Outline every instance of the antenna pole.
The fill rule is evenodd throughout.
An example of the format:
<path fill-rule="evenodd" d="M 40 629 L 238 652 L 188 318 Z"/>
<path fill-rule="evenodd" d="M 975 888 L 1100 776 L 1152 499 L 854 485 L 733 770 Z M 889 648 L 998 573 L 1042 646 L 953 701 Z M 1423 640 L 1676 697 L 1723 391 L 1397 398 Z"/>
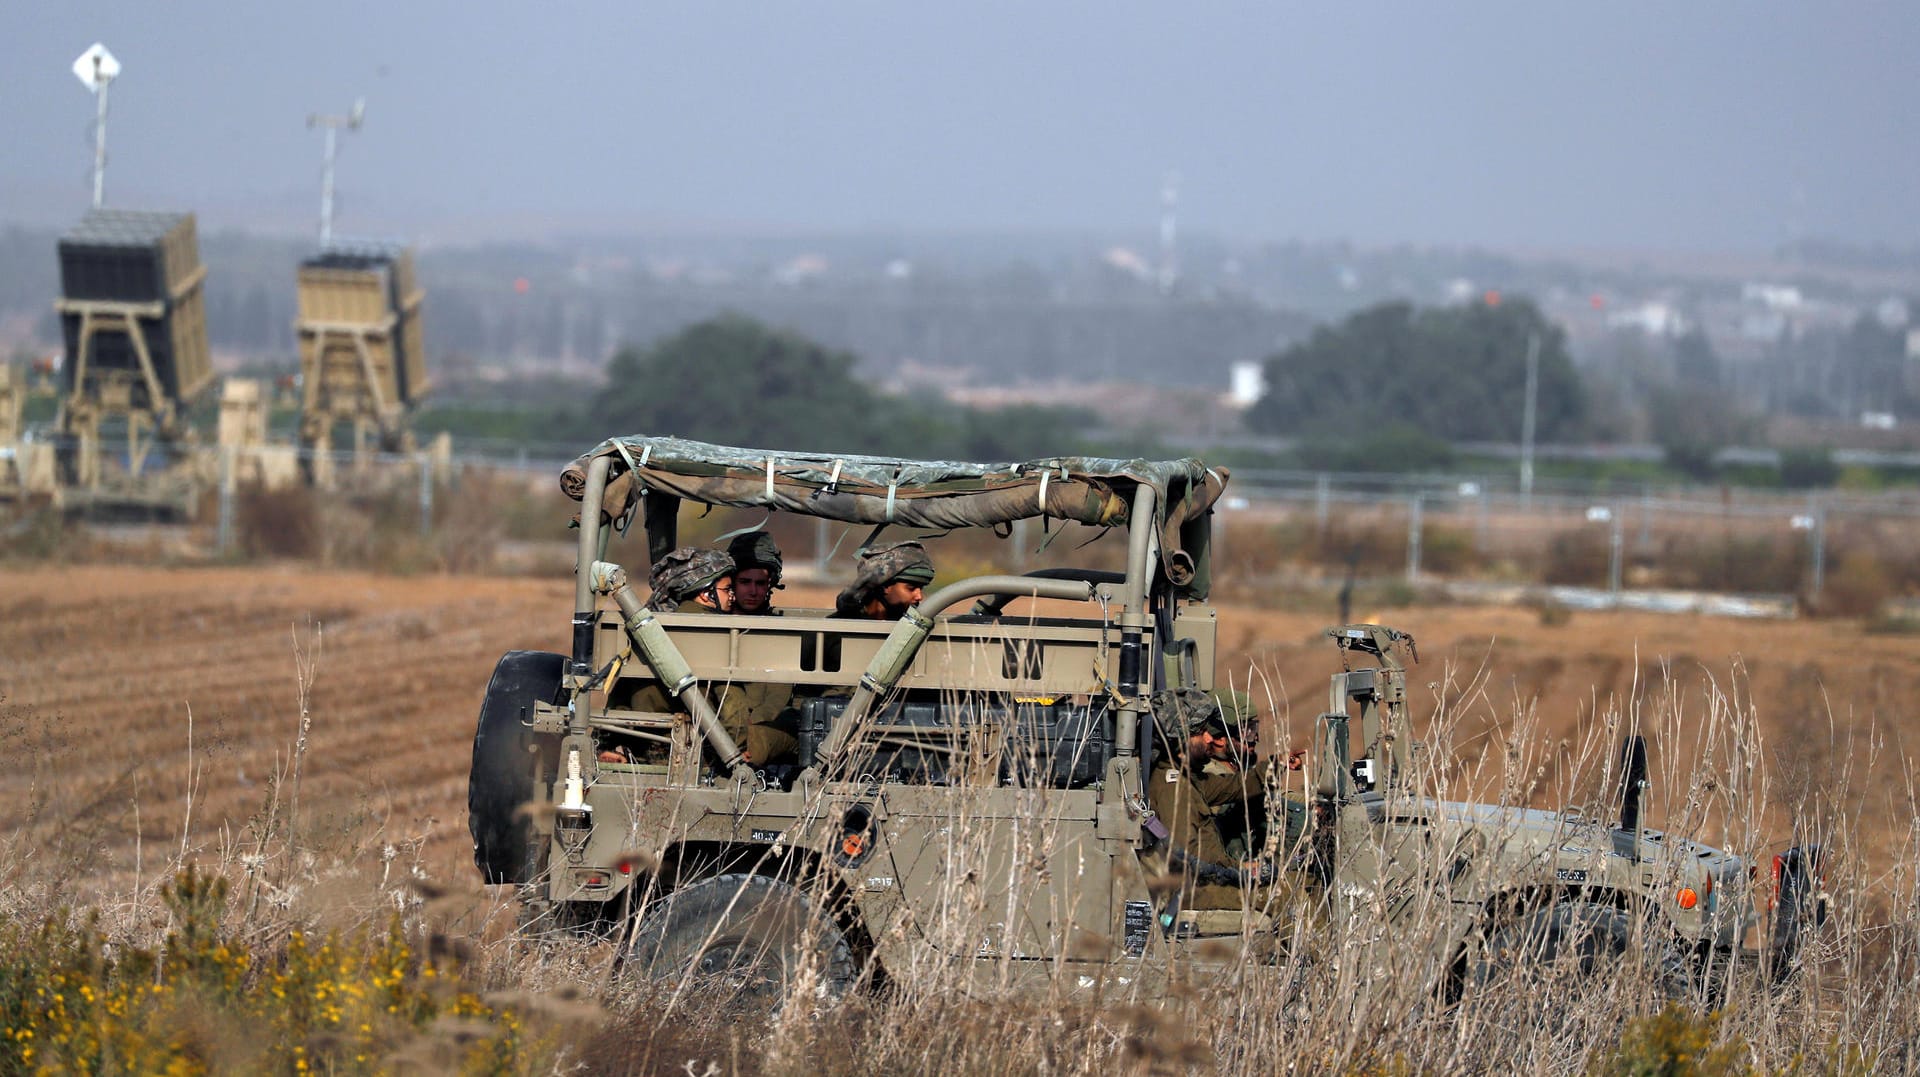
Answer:
<path fill-rule="evenodd" d="M 1178 172 L 1169 172 L 1165 178 L 1162 190 L 1162 215 L 1160 225 L 1161 264 L 1158 281 L 1162 294 L 1171 294 L 1178 275 L 1177 246 L 1177 219 L 1179 176 Z"/>
<path fill-rule="evenodd" d="M 1534 448 L 1537 406 L 1539 335 L 1535 333 L 1529 336 L 1526 363 L 1525 396 L 1523 409 L 1520 472 L 1520 493 L 1523 501 L 1530 501 L 1534 476 Z"/>
<path fill-rule="evenodd" d="M 94 145 L 92 207 L 97 210 L 104 207 L 104 177 L 106 162 L 106 133 L 109 103 L 108 93 L 110 84 L 122 71 L 120 63 L 103 44 L 96 42 L 75 59 L 70 69 L 76 77 L 96 98 L 96 114 L 94 126 Z"/>
<path fill-rule="evenodd" d="M 320 245 L 323 250 L 329 248 L 332 243 L 335 164 L 337 145 L 337 126 L 330 123 L 325 125 L 324 142 L 324 155 L 320 215 Z"/>
<path fill-rule="evenodd" d="M 309 128 L 320 127 L 324 132 L 324 149 L 320 217 L 320 246 L 323 251 L 331 247 L 333 235 L 335 168 L 339 130 L 343 127 L 350 131 L 358 129 L 363 121 L 364 99 L 356 101 L 351 111 L 346 116 L 310 114 L 307 123 Z"/>
<path fill-rule="evenodd" d="M 104 178 L 106 162 L 106 130 L 108 111 L 108 91 L 111 79 L 99 79 L 96 84 L 96 115 L 92 205 L 95 210 L 104 206 Z"/>

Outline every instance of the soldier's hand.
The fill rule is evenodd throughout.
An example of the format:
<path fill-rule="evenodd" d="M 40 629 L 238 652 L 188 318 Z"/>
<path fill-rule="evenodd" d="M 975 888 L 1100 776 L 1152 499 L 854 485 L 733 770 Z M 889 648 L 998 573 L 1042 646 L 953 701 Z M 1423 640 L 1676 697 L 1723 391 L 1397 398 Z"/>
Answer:
<path fill-rule="evenodd" d="M 1287 769 L 1297 771 L 1303 769 L 1309 751 L 1304 748 L 1296 748 L 1289 753 L 1287 759 Z"/>
<path fill-rule="evenodd" d="M 1257 860 L 1241 861 L 1240 872 L 1245 883 L 1249 885 L 1264 886 L 1272 885 L 1278 875 L 1273 860 Z"/>

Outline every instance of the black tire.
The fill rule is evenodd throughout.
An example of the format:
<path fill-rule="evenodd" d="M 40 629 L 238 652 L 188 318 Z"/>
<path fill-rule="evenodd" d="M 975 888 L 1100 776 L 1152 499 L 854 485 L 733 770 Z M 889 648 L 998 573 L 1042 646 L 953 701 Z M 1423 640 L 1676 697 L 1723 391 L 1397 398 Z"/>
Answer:
<path fill-rule="evenodd" d="M 659 899 L 637 926 L 627 959 L 629 968 L 639 976 L 686 985 L 693 991 L 709 993 L 716 1004 L 743 1014 L 778 1012 L 799 975 L 811 963 L 818 975 L 815 997 L 823 1002 L 843 996 L 854 984 L 859 968 L 845 934 L 794 886 L 771 876 L 728 874 L 693 882 Z"/>
<path fill-rule="evenodd" d="M 536 783 L 536 753 L 556 751 L 558 738 L 552 734 L 535 735 L 530 726 L 534 702 L 559 703 L 566 659 L 560 654 L 518 650 L 504 655 L 496 666 L 482 703 L 474 739 L 469 785 L 469 827 L 474 843 L 474 860 L 486 884 L 520 884 L 532 881 L 538 874 L 538 851 L 530 847 L 528 818 L 522 807 L 534 798 Z"/>
<path fill-rule="evenodd" d="M 1613 967 L 1635 956 L 1635 947 L 1644 947 L 1645 966 L 1658 993 L 1664 1000 L 1679 1000 L 1689 995 L 1691 977 L 1686 954 L 1652 927 L 1637 940 L 1635 918 L 1622 908 L 1591 901 L 1566 901 L 1540 907 L 1511 918 L 1489 931 L 1477 949 L 1468 955 L 1463 984 L 1468 992 L 1502 983 L 1519 982 L 1538 986 L 1557 994 L 1577 989 L 1585 982 L 1608 975 Z"/>

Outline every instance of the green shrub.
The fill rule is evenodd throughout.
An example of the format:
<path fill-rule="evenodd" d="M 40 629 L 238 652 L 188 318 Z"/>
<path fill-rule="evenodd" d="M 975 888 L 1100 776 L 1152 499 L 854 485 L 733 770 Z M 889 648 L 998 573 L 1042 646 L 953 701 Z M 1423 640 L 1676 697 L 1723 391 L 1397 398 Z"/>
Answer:
<path fill-rule="evenodd" d="M 482 1072 L 526 1072 L 544 1047 L 528 1042 L 517 1015 L 490 1007 L 448 970 L 417 958 L 397 919 L 385 933 L 313 939 L 297 929 L 272 949 L 252 949 L 224 922 L 227 880 L 186 869 L 163 894 L 175 922 L 158 953 L 104 937 L 95 920 L 78 925 L 52 917 L 33 929 L 11 920 L 0 927 L 0 1072 L 99 1073 L 314 1072 L 378 1074 L 437 1036 L 437 1019 L 461 1020 L 467 1038 L 449 1046 L 455 1063 Z"/>
<path fill-rule="evenodd" d="M 1589 1072 L 1610 1077 L 1731 1077 L 1754 1072 L 1742 1059 L 1744 1045 L 1738 1043 L 1714 1045 L 1719 1023 L 1717 1015 L 1700 1016 L 1674 1003 L 1657 1013 L 1628 1022 L 1622 1032 L 1619 1048 L 1613 1055 L 1597 1062 Z"/>

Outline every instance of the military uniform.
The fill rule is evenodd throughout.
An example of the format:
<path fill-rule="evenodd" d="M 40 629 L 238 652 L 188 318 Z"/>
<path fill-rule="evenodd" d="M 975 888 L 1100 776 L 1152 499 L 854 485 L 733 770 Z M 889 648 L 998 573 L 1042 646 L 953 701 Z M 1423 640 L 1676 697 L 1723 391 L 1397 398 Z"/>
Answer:
<path fill-rule="evenodd" d="M 768 684 L 721 685 L 714 703 L 719 720 L 738 746 L 746 751 L 752 764 L 763 765 L 795 750 L 797 739 L 773 723 L 791 700 L 791 687 Z M 651 569 L 649 608 L 661 611 L 717 612 L 690 600 L 737 570 L 733 558 L 724 552 L 685 547 L 660 559 Z M 650 684 L 635 693 L 628 705 L 634 710 L 650 713 L 684 713 L 684 708 L 659 684 Z M 641 747 L 642 758 L 650 752 Z"/>
<path fill-rule="evenodd" d="M 748 754 L 750 762 L 757 767 L 767 765 L 793 753 L 799 744 L 797 738 L 778 721 L 789 706 L 794 693 L 791 686 L 767 683 L 739 683 L 719 687 L 716 710 L 727 731 Z"/>
<path fill-rule="evenodd" d="M 1167 851 L 1181 853 L 1187 860 L 1182 906 L 1197 909 L 1239 908 L 1243 899 L 1239 887 L 1199 882 L 1194 874 L 1203 864 L 1238 869 L 1240 860 L 1230 848 L 1216 821 L 1217 814 L 1244 806 L 1250 812 L 1259 810 L 1267 795 L 1265 782 L 1275 766 L 1269 759 L 1243 771 L 1211 775 L 1163 760 L 1156 763 L 1148 778 L 1148 805 L 1168 831 Z"/>

